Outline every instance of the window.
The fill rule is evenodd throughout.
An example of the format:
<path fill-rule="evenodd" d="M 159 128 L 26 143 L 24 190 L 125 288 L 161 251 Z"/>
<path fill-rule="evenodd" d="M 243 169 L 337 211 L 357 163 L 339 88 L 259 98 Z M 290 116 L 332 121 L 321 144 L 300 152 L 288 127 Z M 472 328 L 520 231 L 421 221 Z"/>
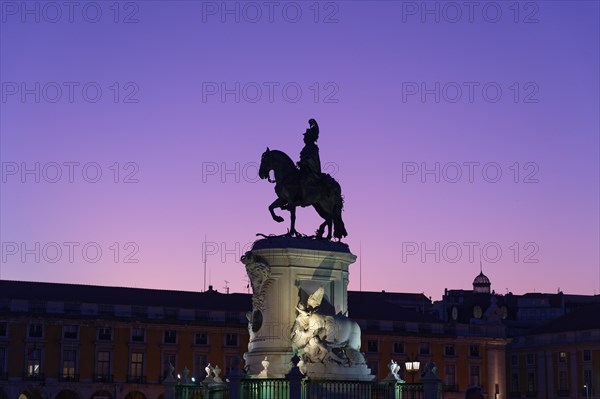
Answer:
<path fill-rule="evenodd" d="M 480 349 L 479 345 L 475 344 L 471 345 L 470 344 L 469 355 L 471 357 L 479 357 L 480 355 Z"/>
<path fill-rule="evenodd" d="M 583 361 L 586 362 L 590 362 L 592 359 L 592 352 L 590 349 L 587 349 L 583 350 Z"/>
<path fill-rule="evenodd" d="M 67 378 L 73 379 L 75 377 L 76 357 L 76 350 L 63 350 L 62 377 Z"/>
<path fill-rule="evenodd" d="M 164 333 L 164 343 L 167 344 L 175 344 L 177 341 L 177 335 L 175 330 L 166 330 Z"/>
<path fill-rule="evenodd" d="M 557 388 L 561 391 L 566 391 L 569 389 L 568 386 L 567 372 L 565 370 L 561 370 L 560 372 L 559 370 L 559 388 Z"/>
<path fill-rule="evenodd" d="M 422 343 L 420 344 L 419 353 L 422 355 L 429 355 L 430 353 L 430 347 L 429 343 Z"/>
<path fill-rule="evenodd" d="M 453 345 L 445 345 L 444 352 L 445 356 L 455 356 L 455 346 Z"/>
<path fill-rule="evenodd" d="M 30 338 L 42 338 L 43 334 L 43 329 L 42 324 L 31 324 L 29 325 L 28 336 Z"/>
<path fill-rule="evenodd" d="M 0 347 L 0 379 L 2 376 L 6 371 L 6 348 L 2 347 Z"/>
<path fill-rule="evenodd" d="M 393 347 L 394 353 L 401 354 L 405 353 L 404 350 L 404 343 L 402 342 L 395 342 Z"/>
<path fill-rule="evenodd" d="M 228 333 L 227 335 L 226 333 L 225 345 L 228 346 L 238 346 L 238 334 L 236 333 Z"/>
<path fill-rule="evenodd" d="M 195 344 L 198 345 L 208 345 L 208 337 L 207 333 L 196 333 L 195 336 Z"/>
<path fill-rule="evenodd" d="M 140 328 L 133 328 L 132 330 L 131 341 L 134 342 L 144 342 L 145 338 L 145 333 L 144 329 Z"/>
<path fill-rule="evenodd" d="M 567 353 L 565 352 L 559 352 L 559 362 L 564 363 L 567 361 Z"/>
<path fill-rule="evenodd" d="M 378 343 L 378 341 L 376 340 L 368 340 L 367 343 L 367 352 L 379 352 Z"/>
<path fill-rule="evenodd" d="M 74 340 L 78 338 L 78 327 L 74 325 L 65 325 L 63 328 L 63 338 L 66 339 L 72 339 Z"/>
<path fill-rule="evenodd" d="M 470 367 L 470 385 L 473 386 L 480 386 L 480 367 L 476 365 Z"/>
<path fill-rule="evenodd" d="M 456 368 L 454 364 L 446 364 L 445 367 L 445 383 L 448 385 L 456 385 Z"/>
<path fill-rule="evenodd" d="M 518 366 L 519 362 L 519 360 L 518 355 L 511 355 L 511 366 Z"/>
<path fill-rule="evenodd" d="M 528 353 L 526 356 L 526 361 L 527 365 L 534 365 L 535 363 L 535 357 L 533 353 Z"/>
<path fill-rule="evenodd" d="M 225 357 L 225 373 L 223 374 L 227 375 L 230 374 L 233 370 L 238 369 L 239 369 L 240 363 L 239 356 L 235 355 L 229 355 Z"/>
<path fill-rule="evenodd" d="M 104 377 L 110 375 L 110 361 L 111 353 L 108 351 L 99 351 L 97 354 L 97 369 L 96 371 L 99 376 Z"/>
<path fill-rule="evenodd" d="M 0 337 L 2 338 L 7 337 L 7 322 L 0 322 Z"/>
<path fill-rule="evenodd" d="M 111 341 L 112 339 L 112 332 L 111 328 L 107 327 L 105 328 L 99 328 L 98 331 L 98 340 L 101 341 Z"/>
<path fill-rule="evenodd" d="M 513 373 L 511 376 L 511 385 L 510 390 L 511 388 L 511 393 L 516 393 L 520 392 L 519 383 L 519 377 L 518 373 Z"/>
<path fill-rule="evenodd" d="M 41 349 L 33 348 L 29 348 L 27 355 L 27 367 L 26 372 L 29 377 L 39 376 L 41 367 Z"/>
<path fill-rule="evenodd" d="M 177 368 L 177 364 L 176 353 L 173 352 L 163 353 L 163 379 L 167 377 L 169 373 L 170 367 L 171 364 L 176 370 Z"/>
<path fill-rule="evenodd" d="M 202 378 L 205 376 L 205 368 L 208 364 L 208 360 L 206 354 L 196 353 L 194 355 L 193 374 L 194 376 Z"/>
<path fill-rule="evenodd" d="M 536 383 L 535 372 L 531 371 L 527 373 L 527 392 L 536 392 Z"/>
<path fill-rule="evenodd" d="M 131 356 L 130 375 L 130 376 L 135 378 L 140 377 L 142 377 L 143 367 L 143 357 L 144 357 L 143 353 L 139 352 L 132 352 Z"/>

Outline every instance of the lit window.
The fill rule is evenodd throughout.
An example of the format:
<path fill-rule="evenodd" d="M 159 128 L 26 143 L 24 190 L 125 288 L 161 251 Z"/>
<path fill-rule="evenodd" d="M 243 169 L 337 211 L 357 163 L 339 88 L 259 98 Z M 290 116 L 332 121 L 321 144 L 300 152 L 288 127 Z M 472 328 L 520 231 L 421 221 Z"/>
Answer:
<path fill-rule="evenodd" d="M 40 376 L 41 360 L 41 349 L 33 348 L 29 348 L 27 355 L 27 367 L 26 371 L 28 376 L 31 377 Z"/>
<path fill-rule="evenodd" d="M 110 374 L 110 359 L 111 355 L 109 351 L 99 351 L 97 355 L 97 374 L 104 379 Z"/>
<path fill-rule="evenodd" d="M 68 378 L 72 379 L 75 377 L 76 357 L 76 350 L 63 350 L 63 357 L 62 378 Z"/>
<path fill-rule="evenodd" d="M 144 357 L 143 353 L 139 352 L 132 352 L 131 356 L 130 375 L 132 377 L 140 377 L 142 376 L 143 366 L 143 357 Z"/>
<path fill-rule="evenodd" d="M 559 360 L 561 363 L 565 363 L 567 360 L 567 353 L 565 352 L 559 352 Z"/>

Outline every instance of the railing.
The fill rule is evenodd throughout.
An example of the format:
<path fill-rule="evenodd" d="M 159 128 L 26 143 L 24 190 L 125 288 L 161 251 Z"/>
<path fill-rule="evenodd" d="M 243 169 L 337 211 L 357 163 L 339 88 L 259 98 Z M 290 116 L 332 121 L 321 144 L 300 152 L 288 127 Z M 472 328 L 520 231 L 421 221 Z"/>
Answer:
<path fill-rule="evenodd" d="M 289 381 L 285 379 L 266 378 L 268 379 L 246 379 L 241 381 L 241 399 L 289 399 Z"/>
<path fill-rule="evenodd" d="M 423 399 L 423 384 L 418 383 L 404 384 L 396 384 L 396 399 Z"/>
<path fill-rule="evenodd" d="M 372 398 L 372 393 L 377 384 L 370 381 L 338 381 L 316 380 L 306 380 L 303 385 L 302 397 L 306 399 L 345 398 L 360 399 Z"/>
<path fill-rule="evenodd" d="M 93 381 L 95 382 L 99 382 L 112 383 L 113 381 L 113 375 L 109 374 L 94 374 L 93 377 Z"/>
<path fill-rule="evenodd" d="M 229 399 L 229 392 L 227 384 L 205 384 L 201 383 L 199 384 L 180 384 L 175 387 L 175 399 Z"/>
<path fill-rule="evenodd" d="M 79 382 L 79 374 L 63 374 L 59 375 L 59 381 L 64 382 Z"/>

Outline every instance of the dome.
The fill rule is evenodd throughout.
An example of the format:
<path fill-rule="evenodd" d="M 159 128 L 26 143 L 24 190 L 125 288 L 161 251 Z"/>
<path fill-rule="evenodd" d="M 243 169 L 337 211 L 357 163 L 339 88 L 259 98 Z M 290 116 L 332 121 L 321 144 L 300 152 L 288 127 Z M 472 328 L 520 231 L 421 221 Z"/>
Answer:
<path fill-rule="evenodd" d="M 486 276 L 481 272 L 480 273 L 473 281 L 473 291 L 480 293 L 490 293 L 491 282 L 490 281 L 488 277 Z"/>

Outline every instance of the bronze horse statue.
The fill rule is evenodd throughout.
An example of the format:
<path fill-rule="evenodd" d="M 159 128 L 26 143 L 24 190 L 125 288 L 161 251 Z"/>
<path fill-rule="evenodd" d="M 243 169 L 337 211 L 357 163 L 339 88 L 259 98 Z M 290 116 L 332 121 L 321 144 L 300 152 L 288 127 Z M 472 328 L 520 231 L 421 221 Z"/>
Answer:
<path fill-rule="evenodd" d="M 324 220 L 315 233 L 317 238 L 323 238 L 325 227 L 329 228 L 326 239 L 330 240 L 332 236 L 338 239 L 348 236 L 342 218 L 343 200 L 339 183 L 328 174 L 322 174 L 321 183 L 317 195 L 308 200 L 302 197 L 302 191 L 300 185 L 300 172 L 290 157 L 284 152 L 267 148 L 262 155 L 259 171 L 259 177 L 273 182 L 269 176 L 272 169 L 274 173 L 275 191 L 278 197 L 268 208 L 273 219 L 277 222 L 283 222 L 283 218 L 274 212 L 275 207 L 290 211 L 291 224 L 290 229 L 286 236 L 301 236 L 295 229 L 296 207 L 312 206 Z"/>

